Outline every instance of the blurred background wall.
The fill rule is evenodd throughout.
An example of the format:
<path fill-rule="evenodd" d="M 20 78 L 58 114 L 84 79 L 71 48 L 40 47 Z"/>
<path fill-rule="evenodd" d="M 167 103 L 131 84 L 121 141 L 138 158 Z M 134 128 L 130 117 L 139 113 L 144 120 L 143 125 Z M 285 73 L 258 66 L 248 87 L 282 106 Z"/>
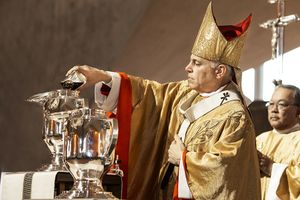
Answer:
<path fill-rule="evenodd" d="M 0 103 L 0 124 L 1 128 L 0 151 L 0 163 L 1 171 L 12 171 L 33 170 L 39 167 L 44 163 L 48 163 L 51 155 L 42 140 L 42 117 L 41 108 L 25 101 L 30 96 L 37 93 L 60 89 L 60 83 L 68 69 L 72 66 L 79 64 L 88 64 L 94 66 L 100 66 L 105 69 L 113 64 L 114 59 L 119 56 L 125 44 L 139 22 L 149 1 L 132 0 L 128 1 L 116 0 L 9 0 L 0 0 L 0 86 L 1 90 Z M 82 95 L 89 98 L 92 103 L 93 98 L 92 90 L 83 93 Z"/>
<path fill-rule="evenodd" d="M 50 161 L 50 153 L 42 139 L 42 117 L 41 108 L 25 101 L 28 97 L 37 93 L 59 89 L 61 80 L 68 69 L 72 66 L 80 64 L 87 64 L 108 70 L 121 71 L 162 82 L 179 80 L 185 78 L 184 68 L 189 60 L 190 52 L 209 0 L 83 0 L 0 0 L 0 127 L 0 171 L 22 171 L 33 170 Z M 271 57 L 271 31 L 259 28 L 257 24 L 276 17 L 275 7 L 262 0 L 214 0 L 215 19 L 221 24 L 228 24 L 237 23 L 246 17 L 249 13 L 253 13 L 253 20 L 246 45 L 239 65 L 244 69 L 257 66 Z M 295 23 L 288 26 L 286 33 L 286 50 L 300 46 L 299 25 Z M 287 13 L 300 13 L 299 0 L 289 0 L 287 6 Z M 82 96 L 87 97 L 92 105 L 94 92 L 90 89 L 82 92 Z"/>

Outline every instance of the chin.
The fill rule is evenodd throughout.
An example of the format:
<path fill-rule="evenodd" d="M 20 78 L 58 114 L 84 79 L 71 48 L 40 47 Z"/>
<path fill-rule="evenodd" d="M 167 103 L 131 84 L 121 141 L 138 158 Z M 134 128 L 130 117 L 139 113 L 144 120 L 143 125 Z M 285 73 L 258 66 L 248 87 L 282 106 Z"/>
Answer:
<path fill-rule="evenodd" d="M 270 123 L 271 126 L 276 129 L 280 128 L 281 126 L 276 123 Z"/>
<path fill-rule="evenodd" d="M 189 88 L 194 89 L 195 89 L 195 87 L 192 83 L 188 83 Z"/>
<path fill-rule="evenodd" d="M 277 124 L 273 124 L 275 125 L 270 125 L 277 130 L 283 130 L 288 129 L 284 126 L 279 125 Z"/>

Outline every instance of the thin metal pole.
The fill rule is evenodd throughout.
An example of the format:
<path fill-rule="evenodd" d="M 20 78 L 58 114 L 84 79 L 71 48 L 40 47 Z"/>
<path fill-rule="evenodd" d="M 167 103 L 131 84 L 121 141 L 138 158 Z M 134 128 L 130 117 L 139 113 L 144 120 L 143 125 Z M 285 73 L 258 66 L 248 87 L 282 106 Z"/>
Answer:
<path fill-rule="evenodd" d="M 276 53 L 276 57 L 278 61 L 279 77 L 281 80 L 283 73 L 283 61 L 284 43 L 284 30 L 285 26 L 276 25 L 276 31 L 278 35 L 277 40 Z M 279 19 L 285 15 L 285 1 L 283 0 L 278 0 L 277 3 L 277 19 Z"/>

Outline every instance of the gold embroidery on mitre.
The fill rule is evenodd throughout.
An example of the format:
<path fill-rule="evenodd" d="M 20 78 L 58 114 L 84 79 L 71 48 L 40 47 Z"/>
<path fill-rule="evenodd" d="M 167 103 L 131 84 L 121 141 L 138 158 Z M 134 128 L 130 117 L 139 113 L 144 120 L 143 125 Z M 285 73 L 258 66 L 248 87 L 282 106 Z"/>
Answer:
<path fill-rule="evenodd" d="M 233 39 L 228 41 L 223 35 L 217 25 L 212 11 L 212 5 L 211 1 L 207 8 L 206 13 L 203 20 L 201 25 L 192 50 L 192 54 L 199 57 L 212 61 L 215 61 L 232 66 L 233 67 L 238 68 L 238 64 L 243 46 L 246 38 L 247 30 L 239 36 Z"/>

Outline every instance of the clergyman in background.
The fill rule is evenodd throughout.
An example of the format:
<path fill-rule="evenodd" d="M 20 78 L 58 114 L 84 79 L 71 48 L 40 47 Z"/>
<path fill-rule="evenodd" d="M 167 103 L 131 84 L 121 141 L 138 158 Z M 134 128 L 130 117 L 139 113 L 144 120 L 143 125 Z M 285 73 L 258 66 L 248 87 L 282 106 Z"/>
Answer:
<path fill-rule="evenodd" d="M 291 85 L 277 85 L 271 98 L 267 105 L 268 109 L 268 120 L 273 129 L 273 130 L 265 132 L 257 136 L 257 146 L 260 166 L 261 174 L 262 198 L 264 200 L 275 200 L 279 199 L 284 200 L 291 200 L 300 199 L 300 126 L 299 122 L 300 106 L 300 89 Z"/>

